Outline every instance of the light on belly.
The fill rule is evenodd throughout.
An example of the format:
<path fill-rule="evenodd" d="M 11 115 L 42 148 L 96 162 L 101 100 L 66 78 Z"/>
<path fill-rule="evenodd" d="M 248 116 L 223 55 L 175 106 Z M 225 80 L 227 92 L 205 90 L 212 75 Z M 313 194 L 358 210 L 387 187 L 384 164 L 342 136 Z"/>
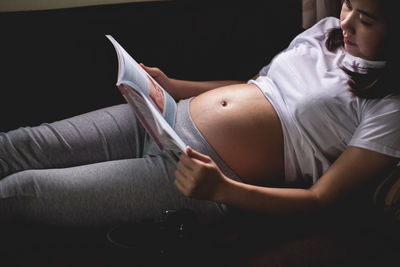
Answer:
<path fill-rule="evenodd" d="M 199 130 L 210 145 L 216 152 L 242 179 L 252 183 L 259 183 L 268 177 L 282 177 L 283 163 L 283 140 L 280 122 L 273 108 L 263 94 L 256 86 L 248 85 L 240 85 L 226 87 L 210 91 L 197 97 L 191 102 L 190 109 L 191 115 L 194 122 Z"/>

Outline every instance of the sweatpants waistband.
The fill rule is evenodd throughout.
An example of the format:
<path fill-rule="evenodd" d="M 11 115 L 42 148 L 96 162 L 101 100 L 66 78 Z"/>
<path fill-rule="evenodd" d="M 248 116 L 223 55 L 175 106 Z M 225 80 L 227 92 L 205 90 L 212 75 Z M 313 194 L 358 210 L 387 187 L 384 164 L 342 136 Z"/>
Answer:
<path fill-rule="evenodd" d="M 239 177 L 220 157 L 208 143 L 202 135 L 194 123 L 190 115 L 189 105 L 192 98 L 178 101 L 177 108 L 174 129 L 184 142 L 195 150 L 212 158 L 212 159 L 226 176 L 233 180 L 240 181 Z"/>

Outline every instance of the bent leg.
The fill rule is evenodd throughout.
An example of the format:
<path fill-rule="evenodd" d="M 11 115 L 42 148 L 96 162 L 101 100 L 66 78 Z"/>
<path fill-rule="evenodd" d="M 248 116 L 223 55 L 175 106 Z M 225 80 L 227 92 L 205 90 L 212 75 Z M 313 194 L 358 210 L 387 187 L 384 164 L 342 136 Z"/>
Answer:
<path fill-rule="evenodd" d="M 147 137 L 144 131 L 128 104 L 123 104 L 94 111 L 67 119 L 34 127 L 25 127 L 4 133 L 0 133 L 0 179 L 12 173 L 30 169 L 43 169 L 67 167 L 104 161 L 136 157 L 142 157 L 143 147 Z"/>
<path fill-rule="evenodd" d="M 163 154 L 156 157 L 149 157 L 111 161 L 75 167 L 59 169 L 29 170 L 13 174 L 0 181 L 0 219 L 20 217 L 26 220 L 62 225 L 73 225 L 77 226 L 94 225 L 107 225 L 122 222 L 134 222 L 145 218 L 160 219 L 166 209 L 176 209 L 189 208 L 195 211 L 200 218 L 212 220 L 222 217 L 222 213 L 214 202 L 191 199 L 184 197 L 176 188 L 173 183 L 173 173 L 175 169 L 175 163 L 173 159 Z"/>

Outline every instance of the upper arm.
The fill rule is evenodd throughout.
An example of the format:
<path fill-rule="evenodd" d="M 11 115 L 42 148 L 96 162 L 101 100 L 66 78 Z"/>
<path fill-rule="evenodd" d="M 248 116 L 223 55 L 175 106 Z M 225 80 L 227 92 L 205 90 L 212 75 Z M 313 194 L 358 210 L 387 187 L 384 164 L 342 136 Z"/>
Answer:
<path fill-rule="evenodd" d="M 334 203 L 351 195 L 351 194 L 363 189 L 371 183 L 385 175 L 395 166 L 399 159 L 376 152 L 361 148 L 349 146 L 342 154 L 323 175 L 310 189 L 312 191 L 317 195 L 319 202 L 323 207 Z"/>

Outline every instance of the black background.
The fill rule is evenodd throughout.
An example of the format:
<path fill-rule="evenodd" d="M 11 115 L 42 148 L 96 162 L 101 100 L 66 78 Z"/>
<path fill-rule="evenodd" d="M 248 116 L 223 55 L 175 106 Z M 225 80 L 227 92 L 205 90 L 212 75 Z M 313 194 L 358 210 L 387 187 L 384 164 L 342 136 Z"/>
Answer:
<path fill-rule="evenodd" d="M 301 0 L 285 1 L 194 1 L 184 0 L 123 4 L 40 11 L 0 13 L 0 131 L 7 131 L 22 126 L 32 126 L 65 118 L 100 108 L 125 102 L 115 85 L 117 74 L 117 56 L 111 43 L 106 39 L 105 34 L 111 34 L 138 61 L 151 66 L 158 66 L 169 76 L 180 79 L 195 80 L 237 79 L 246 80 L 252 77 L 278 52 L 287 47 L 291 39 L 301 31 Z M 161 253 L 156 241 L 146 254 L 139 250 L 118 248 L 106 240 L 106 229 L 66 229 L 44 225 L 26 224 L 0 224 L 0 253 L 2 266 L 236 266 L 249 266 L 240 264 L 242 260 L 246 262 L 250 254 L 257 266 L 321 266 L 325 262 L 333 263 L 328 266 L 385 266 L 398 255 L 398 228 L 374 226 L 379 217 L 372 214 L 366 217 L 358 216 L 362 212 L 358 208 L 344 216 L 337 216 L 333 213 L 308 222 L 285 220 L 274 225 L 272 221 L 246 224 L 234 222 L 210 232 L 204 232 L 204 237 L 190 243 L 167 244 L 168 250 Z M 149 241 L 156 240 L 149 236 Z"/>
<path fill-rule="evenodd" d="M 117 74 L 117 57 L 111 43 L 105 38 L 105 34 L 110 34 L 139 62 L 158 67 L 171 77 L 190 80 L 206 80 L 233 79 L 246 80 L 254 76 L 262 66 L 266 65 L 273 55 L 285 48 L 293 37 L 301 31 L 301 1 L 295 0 L 289 6 L 286 1 L 231 1 L 166 1 L 96 6 L 53 10 L 0 13 L 1 36 L 0 47 L 0 131 L 6 131 L 22 126 L 34 126 L 43 122 L 50 122 L 104 107 L 125 102 L 115 86 Z"/>

